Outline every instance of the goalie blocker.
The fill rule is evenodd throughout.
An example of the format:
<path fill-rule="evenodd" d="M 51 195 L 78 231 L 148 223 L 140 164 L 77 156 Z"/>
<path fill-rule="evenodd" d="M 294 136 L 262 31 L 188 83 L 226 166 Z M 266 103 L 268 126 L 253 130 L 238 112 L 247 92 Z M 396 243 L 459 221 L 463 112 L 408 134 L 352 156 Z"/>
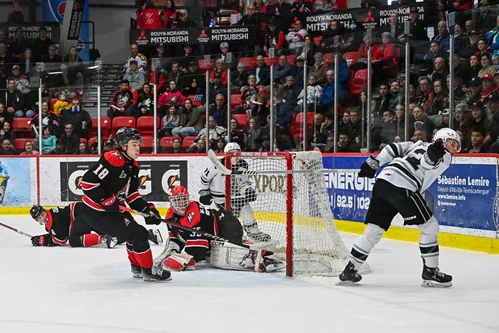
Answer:
<path fill-rule="evenodd" d="M 204 233 L 211 233 L 223 238 L 223 241 L 214 241 L 201 235 L 183 230 L 174 226 L 168 225 L 169 233 L 169 238 L 165 245 L 165 250 L 155 260 L 155 264 L 161 264 L 164 268 L 180 271 L 194 268 L 196 263 L 207 259 L 212 266 L 225 269 L 238 270 L 256 270 L 269 272 L 282 269 L 286 266 L 281 262 L 271 258 L 272 253 L 266 251 L 262 246 L 270 244 L 261 244 L 257 247 L 252 245 L 243 244 L 243 231 L 240 221 L 230 212 L 226 211 L 222 208 L 214 209 L 208 209 L 197 202 L 189 200 L 189 194 L 183 186 L 176 186 L 170 195 L 171 209 L 167 212 L 166 219 L 172 219 L 183 226 L 199 230 Z"/>

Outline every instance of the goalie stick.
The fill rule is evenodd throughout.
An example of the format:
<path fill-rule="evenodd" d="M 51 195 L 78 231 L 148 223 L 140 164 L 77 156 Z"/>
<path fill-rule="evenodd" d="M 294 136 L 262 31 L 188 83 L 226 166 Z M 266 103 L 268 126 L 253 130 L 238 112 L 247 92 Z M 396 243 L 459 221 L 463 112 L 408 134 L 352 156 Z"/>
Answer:
<path fill-rule="evenodd" d="M 1 226 L 8 229 L 25 236 L 30 238 L 33 237 L 33 236 L 18 229 L 12 227 L 3 223 L 0 223 L 0 227 Z"/>
<path fill-rule="evenodd" d="M 225 175 L 248 175 L 271 174 L 277 174 L 310 173 L 335 173 L 340 172 L 357 173 L 361 170 L 357 169 L 329 169 L 313 170 L 309 169 L 297 170 L 256 170 L 238 171 L 234 171 L 227 168 L 223 165 L 218 157 L 214 151 L 210 149 L 208 152 L 208 156 L 210 160 L 214 165 L 217 169 Z"/>

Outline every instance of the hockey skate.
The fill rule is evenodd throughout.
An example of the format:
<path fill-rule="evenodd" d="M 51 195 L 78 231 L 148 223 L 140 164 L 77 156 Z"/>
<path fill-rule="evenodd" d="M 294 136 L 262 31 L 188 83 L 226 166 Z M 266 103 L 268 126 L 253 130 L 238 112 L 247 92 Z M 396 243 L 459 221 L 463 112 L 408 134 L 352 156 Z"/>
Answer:
<path fill-rule="evenodd" d="M 157 245 L 163 243 L 163 239 L 160 231 L 156 229 L 149 229 L 148 232 L 148 240 L 152 242 Z"/>
<path fill-rule="evenodd" d="M 347 265 L 343 271 L 339 276 L 339 280 L 341 280 L 336 284 L 339 285 L 351 285 L 361 281 L 362 277 L 355 268 L 355 267 L 352 262 L 349 261 Z"/>
<path fill-rule="evenodd" d="M 433 268 L 427 267 L 425 264 L 423 267 L 422 278 L 423 280 L 421 284 L 424 287 L 448 287 L 452 286 L 452 276 L 444 273 L 440 271 L 438 267 Z"/>
<path fill-rule="evenodd" d="M 115 237 L 114 237 L 107 235 L 102 235 L 101 238 L 101 242 L 108 248 L 113 248 L 117 245 L 118 241 L 119 240 Z"/>
<path fill-rule="evenodd" d="M 167 270 L 163 269 L 161 265 L 153 265 L 153 267 L 149 269 L 143 268 L 142 269 L 142 276 L 144 281 L 147 282 L 163 282 L 170 281 L 171 279 L 171 273 Z"/>
<path fill-rule="evenodd" d="M 142 278 L 142 271 L 140 266 L 135 265 L 131 264 L 131 270 L 133 278 Z"/>
<path fill-rule="evenodd" d="M 265 256 L 263 259 L 263 270 L 266 272 L 273 272 L 281 270 L 285 268 L 287 266 L 282 262 L 269 257 Z"/>
<path fill-rule="evenodd" d="M 251 241 L 255 243 L 268 242 L 271 240 L 271 236 L 265 233 L 261 232 L 256 221 L 254 221 L 250 224 L 246 225 L 243 226 L 246 233 L 248 237 Z"/>

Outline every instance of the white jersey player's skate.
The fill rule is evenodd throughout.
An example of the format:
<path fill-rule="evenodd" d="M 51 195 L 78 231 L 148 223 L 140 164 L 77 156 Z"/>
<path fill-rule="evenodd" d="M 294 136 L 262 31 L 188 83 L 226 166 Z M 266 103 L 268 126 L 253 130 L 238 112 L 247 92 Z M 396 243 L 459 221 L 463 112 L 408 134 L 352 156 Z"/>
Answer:
<path fill-rule="evenodd" d="M 233 175 L 231 179 L 231 208 L 235 216 L 239 216 L 247 236 L 250 241 L 259 243 L 264 242 L 270 242 L 271 236 L 261 231 L 255 218 L 254 213 L 250 203 L 257 199 L 257 194 L 248 175 Z M 209 205 L 213 202 L 218 205 L 225 205 L 225 175 L 212 164 L 205 169 L 201 178 L 200 202 L 205 205 Z M 233 171 L 248 171 L 248 164 L 244 159 L 237 157 L 231 157 L 231 167 Z M 229 142 L 224 149 L 225 154 L 241 151 L 240 146 L 234 142 Z"/>

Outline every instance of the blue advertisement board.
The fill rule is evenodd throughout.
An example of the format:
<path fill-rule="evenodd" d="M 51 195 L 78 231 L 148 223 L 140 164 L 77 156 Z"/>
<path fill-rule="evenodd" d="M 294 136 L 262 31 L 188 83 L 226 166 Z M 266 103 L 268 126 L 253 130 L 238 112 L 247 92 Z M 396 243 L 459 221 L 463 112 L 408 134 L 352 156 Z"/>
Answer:
<path fill-rule="evenodd" d="M 497 189 L 498 181 L 498 171 L 497 160 L 493 158 L 482 159 L 469 157 L 459 157 L 460 162 L 452 164 L 432 185 L 425 194 L 425 198 L 429 207 L 441 225 L 456 227 L 495 231 L 499 229 L 499 198 Z M 366 160 L 366 156 L 324 156 L 323 161 L 325 169 L 334 169 L 338 171 L 325 175 L 326 183 L 332 211 L 335 218 L 341 220 L 363 222 L 365 218 L 370 201 L 375 180 L 357 177 L 357 173 L 349 172 L 353 169 L 359 169 L 362 163 Z"/>
<path fill-rule="evenodd" d="M 31 197 L 31 175 L 30 158 L 0 158 L 0 206 L 32 206 Z"/>
<path fill-rule="evenodd" d="M 41 8 L 42 10 L 41 15 L 42 21 L 51 22 L 58 22 L 61 26 L 63 22 L 64 13 L 66 6 L 66 0 L 42 0 Z M 77 45 L 78 53 L 80 57 L 83 61 L 89 61 L 89 50 L 90 44 L 85 44 L 89 42 L 89 23 L 82 23 L 81 28 Z M 88 0 L 85 0 L 84 4 L 82 21 L 89 21 L 89 13 Z M 60 38 L 63 38 L 62 34 Z"/>

